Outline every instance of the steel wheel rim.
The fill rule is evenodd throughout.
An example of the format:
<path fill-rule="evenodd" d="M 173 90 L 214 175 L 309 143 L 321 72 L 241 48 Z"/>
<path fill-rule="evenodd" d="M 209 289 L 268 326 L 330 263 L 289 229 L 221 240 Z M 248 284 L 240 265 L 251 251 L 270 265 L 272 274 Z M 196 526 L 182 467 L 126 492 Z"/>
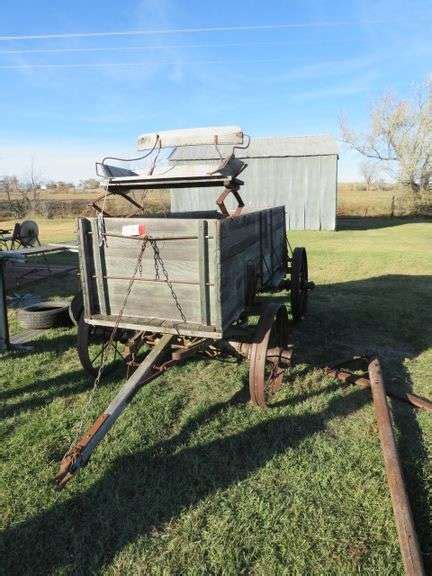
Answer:
<path fill-rule="evenodd" d="M 287 312 L 284 306 L 272 304 L 268 310 L 268 314 L 265 320 L 266 324 L 264 337 L 258 342 L 251 345 L 250 360 L 249 382 L 251 399 L 252 403 L 265 407 L 281 387 L 285 370 L 289 362 L 289 356 L 287 352 L 289 333 L 289 324 Z"/>

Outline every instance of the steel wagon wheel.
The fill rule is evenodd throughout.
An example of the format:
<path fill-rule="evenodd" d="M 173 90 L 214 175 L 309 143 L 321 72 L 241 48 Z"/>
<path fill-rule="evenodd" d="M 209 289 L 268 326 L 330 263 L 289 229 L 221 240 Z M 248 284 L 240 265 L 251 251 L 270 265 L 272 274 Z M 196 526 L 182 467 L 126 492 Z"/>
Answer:
<path fill-rule="evenodd" d="M 286 307 L 276 303 L 271 303 L 266 305 L 259 324 L 258 341 L 251 344 L 249 355 L 250 362 L 249 373 L 249 383 L 251 402 L 264 408 L 282 385 L 284 371 L 290 362 L 290 353 L 288 349 L 289 341 L 289 322 Z"/>
<path fill-rule="evenodd" d="M 114 367 L 113 363 L 118 359 L 123 360 L 124 345 L 118 339 L 110 343 L 110 338 L 112 329 L 104 327 L 87 324 L 84 320 L 84 315 L 81 315 L 78 325 L 77 342 L 77 348 L 79 359 L 84 370 L 92 377 L 96 377 L 102 362 L 104 365 L 104 371 L 108 371 Z"/>
<path fill-rule="evenodd" d="M 308 291 L 309 287 L 308 280 L 308 266 L 306 249 L 302 247 L 296 247 L 293 252 L 291 264 L 290 292 L 291 312 L 294 322 L 299 322 L 304 318 L 307 308 Z"/>

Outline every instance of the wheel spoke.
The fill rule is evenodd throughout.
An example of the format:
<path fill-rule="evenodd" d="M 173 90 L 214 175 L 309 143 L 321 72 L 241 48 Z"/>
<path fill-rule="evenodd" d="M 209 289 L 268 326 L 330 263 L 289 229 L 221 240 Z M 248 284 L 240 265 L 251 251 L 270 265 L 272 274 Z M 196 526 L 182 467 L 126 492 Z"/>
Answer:
<path fill-rule="evenodd" d="M 249 383 L 252 402 L 265 407 L 268 402 L 281 387 L 283 383 L 284 370 L 288 363 L 286 354 L 288 345 L 289 329 L 288 318 L 285 306 L 270 304 L 261 317 L 265 333 L 260 342 L 252 344 L 250 356 L 250 362 Z"/>

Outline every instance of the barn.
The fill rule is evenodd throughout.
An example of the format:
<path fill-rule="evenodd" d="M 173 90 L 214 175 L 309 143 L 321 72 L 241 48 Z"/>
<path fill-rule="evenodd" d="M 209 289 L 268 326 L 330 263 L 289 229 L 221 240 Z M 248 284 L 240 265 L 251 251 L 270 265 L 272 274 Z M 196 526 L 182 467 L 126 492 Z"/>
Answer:
<path fill-rule="evenodd" d="M 244 182 L 240 192 L 247 208 L 262 208 L 285 205 L 287 228 L 295 230 L 334 230 L 336 225 L 337 172 L 338 154 L 338 147 L 334 138 L 329 135 L 299 137 L 253 137 L 248 148 L 235 150 L 235 155 L 247 163 L 247 169 L 239 176 Z M 194 210 L 214 210 L 216 197 L 220 192 L 210 189 L 191 188 L 171 191 L 171 212 L 180 212 Z M 215 146 L 190 146 L 175 148 L 170 156 L 170 162 L 177 164 L 201 163 L 211 161 L 217 163 L 220 157 Z M 218 146 L 223 156 L 231 154 L 232 147 L 227 146 Z"/>

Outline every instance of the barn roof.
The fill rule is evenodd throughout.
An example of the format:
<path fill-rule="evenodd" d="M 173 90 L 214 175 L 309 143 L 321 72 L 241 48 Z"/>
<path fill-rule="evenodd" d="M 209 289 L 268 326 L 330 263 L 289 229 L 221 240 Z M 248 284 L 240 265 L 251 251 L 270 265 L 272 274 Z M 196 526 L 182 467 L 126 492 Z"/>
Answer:
<path fill-rule="evenodd" d="M 236 148 L 235 155 L 239 159 L 274 157 L 296 157 L 331 155 L 338 155 L 339 151 L 336 141 L 331 135 L 321 135 L 317 136 L 287 137 L 252 137 L 249 147 L 245 149 Z M 218 152 L 213 145 L 204 145 L 202 146 L 188 146 L 175 148 L 170 155 L 170 160 L 210 160 L 219 158 Z M 228 156 L 234 147 L 227 145 L 220 145 L 219 149 L 224 156 Z"/>

